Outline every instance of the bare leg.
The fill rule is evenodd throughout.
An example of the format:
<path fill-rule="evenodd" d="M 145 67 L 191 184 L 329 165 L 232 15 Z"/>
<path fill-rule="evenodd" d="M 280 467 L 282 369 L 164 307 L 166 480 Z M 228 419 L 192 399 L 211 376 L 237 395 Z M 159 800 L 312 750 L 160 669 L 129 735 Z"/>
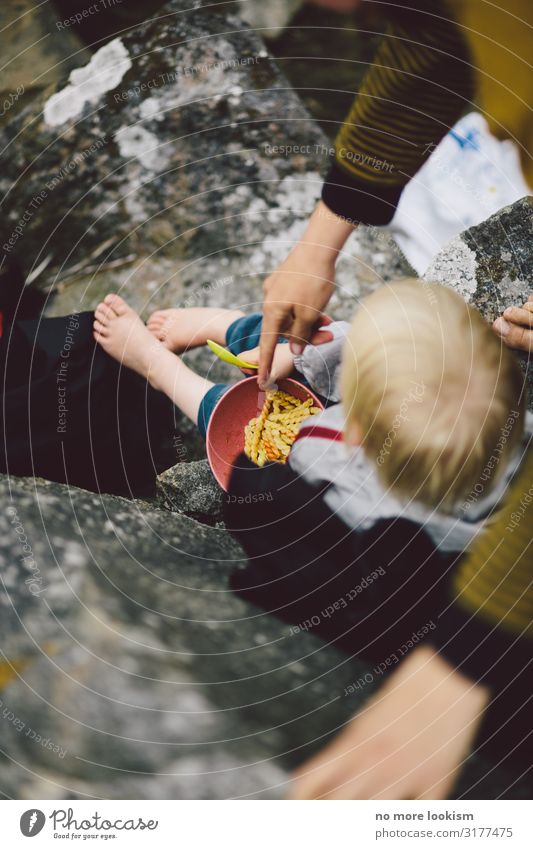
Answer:
<path fill-rule="evenodd" d="M 244 315 L 240 310 L 233 310 L 218 308 L 189 308 L 185 309 L 171 309 L 156 311 L 148 319 L 147 326 L 151 333 L 170 350 L 177 353 L 206 344 L 206 339 L 212 339 L 220 344 L 225 346 L 226 333 L 231 324 L 238 318 Z"/>
<path fill-rule="evenodd" d="M 95 310 L 94 337 L 107 353 L 126 367 L 133 370 L 145 378 L 155 389 L 166 394 L 181 411 L 196 423 L 200 404 L 205 394 L 214 384 L 196 374 L 152 335 L 134 310 L 130 308 L 120 296 L 111 294 Z"/>

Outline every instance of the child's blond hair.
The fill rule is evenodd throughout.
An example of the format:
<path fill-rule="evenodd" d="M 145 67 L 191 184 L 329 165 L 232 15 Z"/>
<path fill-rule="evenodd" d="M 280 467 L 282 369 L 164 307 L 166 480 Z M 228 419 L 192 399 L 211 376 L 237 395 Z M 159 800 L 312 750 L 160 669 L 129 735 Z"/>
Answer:
<path fill-rule="evenodd" d="M 481 498 L 490 491 L 521 437 L 525 414 L 523 378 L 514 356 L 505 348 L 479 313 L 450 288 L 414 279 L 406 279 L 382 287 L 362 301 L 346 341 L 341 378 L 341 392 L 346 415 L 348 439 L 356 426 L 362 431 L 362 444 L 367 457 L 375 462 L 382 482 L 405 496 L 441 509 L 454 509 L 470 497 Z"/>

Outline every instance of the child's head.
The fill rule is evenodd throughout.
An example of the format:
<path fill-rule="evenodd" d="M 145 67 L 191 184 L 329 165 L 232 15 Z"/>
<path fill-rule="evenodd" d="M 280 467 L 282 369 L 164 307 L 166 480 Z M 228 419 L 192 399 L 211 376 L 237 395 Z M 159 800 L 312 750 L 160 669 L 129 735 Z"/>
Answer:
<path fill-rule="evenodd" d="M 367 457 L 375 462 L 382 482 L 408 497 L 442 509 L 453 509 L 473 492 L 481 498 L 488 493 L 520 439 L 524 417 L 523 378 L 514 357 L 501 343 L 481 315 L 450 288 L 413 279 L 408 279 L 384 286 L 362 301 L 354 320 L 345 346 L 341 380 L 341 392 L 347 420 L 347 439 L 351 442 L 361 441 Z"/>

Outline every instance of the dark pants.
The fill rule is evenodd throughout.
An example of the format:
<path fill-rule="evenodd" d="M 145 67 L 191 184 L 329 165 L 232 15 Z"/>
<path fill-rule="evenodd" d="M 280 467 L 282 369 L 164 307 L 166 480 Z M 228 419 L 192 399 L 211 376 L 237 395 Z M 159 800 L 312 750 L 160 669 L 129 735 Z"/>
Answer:
<path fill-rule="evenodd" d="M 0 343 L 0 365 L 2 376 L 3 411 L 0 420 L 0 471 L 15 475 L 40 477 L 92 490 L 120 494 L 147 494 L 154 488 L 156 474 L 173 463 L 172 447 L 175 407 L 166 396 L 152 389 L 144 379 L 108 356 L 93 338 L 93 312 L 86 312 L 66 317 L 17 321 L 5 327 Z"/>

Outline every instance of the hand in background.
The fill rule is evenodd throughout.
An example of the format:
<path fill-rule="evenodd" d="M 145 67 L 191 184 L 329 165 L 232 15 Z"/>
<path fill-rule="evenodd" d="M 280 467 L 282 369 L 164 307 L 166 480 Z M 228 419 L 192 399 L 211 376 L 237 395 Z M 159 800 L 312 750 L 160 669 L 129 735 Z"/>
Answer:
<path fill-rule="evenodd" d="M 292 799 L 445 799 L 450 793 L 457 775 L 472 745 L 481 717 L 489 698 L 487 689 L 465 678 L 429 647 L 423 646 L 416 649 L 403 661 L 380 690 L 333 741 L 293 773 Z"/>
<path fill-rule="evenodd" d="M 508 347 L 522 350 L 533 354 L 533 295 L 530 295 L 527 302 L 521 307 L 510 307 L 505 310 L 502 317 L 497 318 L 493 325 L 494 329 Z"/>

